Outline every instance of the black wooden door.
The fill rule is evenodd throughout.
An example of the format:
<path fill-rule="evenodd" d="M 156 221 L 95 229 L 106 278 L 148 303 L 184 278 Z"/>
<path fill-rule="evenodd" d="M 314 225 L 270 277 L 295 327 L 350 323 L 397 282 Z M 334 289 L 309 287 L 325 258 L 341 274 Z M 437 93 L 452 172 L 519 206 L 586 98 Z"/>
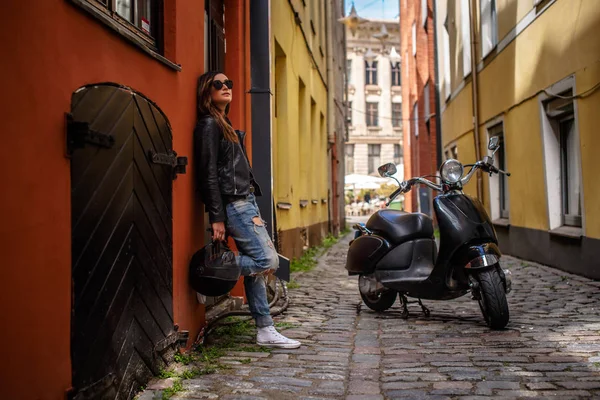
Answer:
<path fill-rule="evenodd" d="M 173 335 L 172 273 L 172 166 L 152 163 L 150 153 L 166 154 L 172 149 L 172 138 L 169 124 L 161 111 L 144 97 L 125 88 L 108 85 L 84 87 L 73 94 L 71 118 L 87 127 L 95 136 L 104 138 L 102 147 L 89 142 L 71 153 L 72 206 L 72 268 L 73 300 L 71 349 L 74 387 L 79 394 L 74 398 L 130 399 L 138 388 L 166 364 L 159 353 L 166 338 Z M 76 134 L 84 135 L 86 130 L 81 128 Z"/>

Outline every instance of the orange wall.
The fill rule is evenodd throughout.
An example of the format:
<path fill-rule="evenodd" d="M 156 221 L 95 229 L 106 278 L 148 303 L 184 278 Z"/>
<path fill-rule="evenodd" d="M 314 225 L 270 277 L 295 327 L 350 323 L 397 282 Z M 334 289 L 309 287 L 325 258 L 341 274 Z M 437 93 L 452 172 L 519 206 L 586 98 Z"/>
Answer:
<path fill-rule="evenodd" d="M 173 71 L 144 53 L 66 0 L 35 0 L 27 3 L 10 1 L 2 6 L 0 32 L 4 45 L 0 74 L 3 92 L 0 98 L 2 151 L 0 162 L 2 193 L 0 197 L 0 266 L 3 275 L 0 282 L 1 326 L 0 340 L 3 344 L 5 357 L 0 368 L 3 384 L 3 399 L 64 399 L 71 382 L 70 344 L 71 278 L 70 164 L 64 155 L 65 133 L 64 114 L 69 111 L 72 92 L 85 84 L 110 81 L 127 85 L 143 93 L 158 104 L 168 117 L 173 128 L 174 148 L 179 154 L 191 157 L 187 175 L 179 175 L 173 186 L 174 268 L 174 321 L 189 332 L 192 341 L 203 322 L 203 307 L 197 303 L 195 294 L 187 285 L 187 264 L 190 256 L 203 242 L 203 212 L 194 195 L 192 145 L 192 133 L 195 122 L 196 80 L 203 71 L 204 1 L 182 0 L 167 2 L 165 29 L 165 54 L 182 66 L 182 72 Z M 246 120 L 245 105 L 236 114 L 236 124 Z M 238 85 L 238 99 L 245 95 Z M 249 53 L 243 59 L 248 66 Z"/>

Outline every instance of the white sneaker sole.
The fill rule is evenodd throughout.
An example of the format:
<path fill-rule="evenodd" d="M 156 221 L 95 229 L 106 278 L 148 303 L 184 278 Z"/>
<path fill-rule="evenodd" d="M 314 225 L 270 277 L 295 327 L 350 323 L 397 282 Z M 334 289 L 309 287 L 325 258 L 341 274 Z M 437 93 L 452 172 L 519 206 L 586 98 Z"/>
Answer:
<path fill-rule="evenodd" d="M 261 342 L 257 342 L 257 345 L 265 347 L 274 348 L 291 349 L 295 349 L 301 347 L 301 343 L 281 343 Z"/>

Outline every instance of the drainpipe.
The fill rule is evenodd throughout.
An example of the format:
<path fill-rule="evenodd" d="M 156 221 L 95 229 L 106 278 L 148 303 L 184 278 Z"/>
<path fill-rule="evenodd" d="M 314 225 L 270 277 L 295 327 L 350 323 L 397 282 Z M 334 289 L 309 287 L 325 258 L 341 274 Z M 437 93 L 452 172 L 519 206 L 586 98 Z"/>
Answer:
<path fill-rule="evenodd" d="M 258 182 L 261 186 L 262 196 L 256 198 L 260 209 L 262 218 L 267 222 L 267 229 L 272 239 L 274 234 L 273 225 L 273 208 L 272 151 L 271 109 L 270 68 L 271 61 L 270 54 L 270 0 L 251 0 L 250 5 L 250 16 L 251 88 L 249 92 L 251 97 L 253 171 Z"/>
<path fill-rule="evenodd" d="M 478 86 L 477 63 L 476 57 L 477 51 L 477 46 L 475 30 L 475 25 L 476 5 L 474 0 L 470 0 L 470 23 L 471 45 L 471 63 L 472 85 L 472 99 L 474 132 L 475 152 L 477 161 L 481 159 L 479 127 L 478 96 Z M 481 169 L 476 171 L 477 177 L 476 183 L 477 185 L 477 196 L 480 201 L 483 201 L 483 190 Z"/>

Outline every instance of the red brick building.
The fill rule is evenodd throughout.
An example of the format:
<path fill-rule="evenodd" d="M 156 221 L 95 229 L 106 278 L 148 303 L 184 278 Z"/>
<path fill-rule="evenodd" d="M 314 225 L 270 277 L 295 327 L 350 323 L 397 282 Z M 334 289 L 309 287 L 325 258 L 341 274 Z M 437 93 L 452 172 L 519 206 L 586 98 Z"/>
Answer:
<path fill-rule="evenodd" d="M 418 176 L 435 174 L 440 164 L 437 115 L 436 110 L 436 83 L 434 42 L 435 38 L 434 25 L 434 0 L 400 0 L 400 36 L 402 64 L 402 93 L 404 137 L 404 163 L 405 179 Z M 409 211 L 419 211 L 431 214 L 432 194 L 430 189 L 423 187 L 417 187 L 405 196 L 405 209 Z"/>

